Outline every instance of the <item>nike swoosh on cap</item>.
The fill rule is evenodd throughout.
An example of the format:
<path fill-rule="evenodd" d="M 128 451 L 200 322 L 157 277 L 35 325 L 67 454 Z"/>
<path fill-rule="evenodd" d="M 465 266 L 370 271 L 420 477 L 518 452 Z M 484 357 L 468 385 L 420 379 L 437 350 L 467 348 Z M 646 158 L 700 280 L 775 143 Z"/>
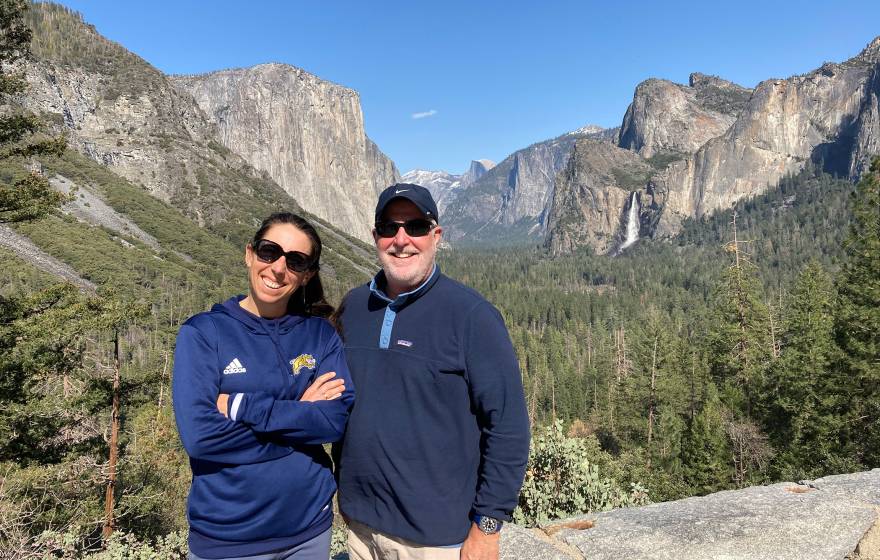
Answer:
<path fill-rule="evenodd" d="M 403 189 L 401 190 L 395 190 L 395 194 L 398 194 L 404 192 L 408 192 L 409 189 Z"/>

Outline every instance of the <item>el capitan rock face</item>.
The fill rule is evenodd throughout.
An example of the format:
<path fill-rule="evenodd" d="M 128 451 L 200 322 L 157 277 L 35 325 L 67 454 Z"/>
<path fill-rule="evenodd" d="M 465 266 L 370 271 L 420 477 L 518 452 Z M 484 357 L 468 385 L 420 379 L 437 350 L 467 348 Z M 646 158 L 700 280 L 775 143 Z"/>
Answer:
<path fill-rule="evenodd" d="M 27 15 L 34 31 L 32 59 L 22 66 L 31 87 L 25 99 L 27 108 L 46 117 L 53 130 L 64 132 L 73 148 L 184 212 L 203 226 L 232 221 L 234 227 L 250 231 L 254 223 L 239 223 L 242 208 L 266 205 L 273 208 L 309 212 L 357 238 L 368 239 L 377 191 L 399 179 L 395 166 L 364 133 L 358 94 L 286 65 L 269 65 L 190 78 L 170 78 L 120 45 L 106 39 L 76 13 L 55 4 L 35 4 Z"/>
<path fill-rule="evenodd" d="M 68 153 L 77 152 L 87 157 L 65 158 L 63 165 L 81 169 L 84 176 L 91 176 L 97 184 L 82 183 L 75 204 L 64 208 L 77 219 L 134 237 L 156 251 L 157 240 L 134 229 L 124 216 L 112 215 L 104 198 L 117 187 L 126 188 L 124 179 L 173 207 L 173 216 L 177 212 L 220 237 L 243 247 L 263 218 L 280 209 L 301 213 L 320 230 L 329 252 L 321 265 L 331 288 L 338 286 L 337 280 L 343 276 L 368 278 L 376 267 L 372 253 L 334 228 L 334 222 L 324 223 L 305 209 L 273 180 L 220 142 L 217 126 L 210 121 L 191 95 L 176 89 L 167 76 L 117 43 L 105 39 L 76 12 L 55 4 L 37 2 L 27 11 L 27 22 L 33 30 L 32 56 L 19 65 L 30 86 L 21 100 L 25 107 L 43 117 L 51 133 L 64 133 L 70 146 Z M 393 166 L 368 139 L 364 139 L 365 160 L 376 162 L 374 168 L 379 175 L 391 173 Z M 63 177 L 53 177 L 53 186 L 64 191 Z M 71 180 L 82 178 L 73 172 Z"/>
<path fill-rule="evenodd" d="M 178 76 L 170 78 L 178 89 L 192 96 L 217 127 L 223 145 L 241 156 L 258 170 L 264 171 L 305 208 L 355 237 L 368 241 L 373 219 L 372 215 L 377 193 L 400 178 L 395 166 L 366 135 L 358 93 L 352 90 L 320 79 L 298 68 L 283 64 L 262 64 L 251 68 L 227 70 L 194 76 Z"/>

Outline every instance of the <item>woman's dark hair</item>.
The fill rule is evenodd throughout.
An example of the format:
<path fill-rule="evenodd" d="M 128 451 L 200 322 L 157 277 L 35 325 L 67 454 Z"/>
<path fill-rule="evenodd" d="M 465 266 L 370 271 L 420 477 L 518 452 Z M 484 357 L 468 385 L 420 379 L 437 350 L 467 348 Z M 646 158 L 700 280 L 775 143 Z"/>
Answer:
<path fill-rule="evenodd" d="M 290 212 L 279 212 L 271 215 L 264 220 L 255 235 L 251 243 L 251 247 L 255 246 L 266 234 L 271 227 L 281 224 L 290 224 L 305 234 L 311 242 L 311 251 L 312 263 L 309 269 L 315 273 L 307 284 L 298 288 L 290 297 L 287 310 L 288 314 L 302 314 L 327 318 L 334 312 L 334 308 L 326 301 L 323 287 L 319 272 L 322 243 L 318 234 L 313 226 L 303 218 Z"/>

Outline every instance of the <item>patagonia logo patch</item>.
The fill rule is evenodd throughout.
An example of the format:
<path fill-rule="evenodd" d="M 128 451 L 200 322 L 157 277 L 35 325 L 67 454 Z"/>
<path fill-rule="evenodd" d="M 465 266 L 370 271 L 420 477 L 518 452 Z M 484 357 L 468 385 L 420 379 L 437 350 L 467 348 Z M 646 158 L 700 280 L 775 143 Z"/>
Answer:
<path fill-rule="evenodd" d="M 407 340 L 400 339 L 398 340 L 397 341 L 397 345 L 398 345 L 406 347 L 410 347 L 414 344 L 412 342 Z"/>
<path fill-rule="evenodd" d="M 296 376 L 300 374 L 302 369 L 314 370 L 316 366 L 316 360 L 311 354 L 302 354 L 290 361 L 292 375 Z"/>

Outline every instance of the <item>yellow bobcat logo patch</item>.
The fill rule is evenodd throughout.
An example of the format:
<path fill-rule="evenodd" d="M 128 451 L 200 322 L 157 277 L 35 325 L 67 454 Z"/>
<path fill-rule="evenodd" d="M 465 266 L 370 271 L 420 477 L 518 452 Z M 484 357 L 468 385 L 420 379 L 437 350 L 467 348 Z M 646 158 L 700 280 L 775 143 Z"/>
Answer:
<path fill-rule="evenodd" d="M 295 376 L 299 375 L 302 368 L 311 369 L 315 369 L 316 365 L 316 360 L 311 354 L 302 354 L 290 362 L 292 368 L 291 373 Z"/>

